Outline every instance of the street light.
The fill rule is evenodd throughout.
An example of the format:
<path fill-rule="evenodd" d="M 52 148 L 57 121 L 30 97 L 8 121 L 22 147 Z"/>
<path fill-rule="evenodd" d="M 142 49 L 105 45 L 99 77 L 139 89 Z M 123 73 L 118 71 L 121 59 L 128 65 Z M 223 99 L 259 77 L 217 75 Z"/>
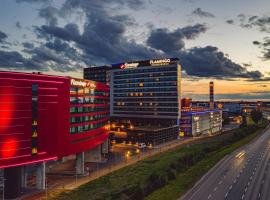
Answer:
<path fill-rule="evenodd" d="M 45 175 L 45 185 L 46 195 L 46 199 L 48 199 L 48 179 L 47 174 L 50 170 L 52 167 L 53 166 L 49 166 L 47 169 L 47 173 Z"/>
<path fill-rule="evenodd" d="M 5 181 L 4 176 L 0 177 L 2 178 L 1 182 L 2 180 L 2 185 L 3 189 L 2 196 L 3 200 L 4 200 L 5 194 L 5 190 L 4 192 L 5 188 Z"/>

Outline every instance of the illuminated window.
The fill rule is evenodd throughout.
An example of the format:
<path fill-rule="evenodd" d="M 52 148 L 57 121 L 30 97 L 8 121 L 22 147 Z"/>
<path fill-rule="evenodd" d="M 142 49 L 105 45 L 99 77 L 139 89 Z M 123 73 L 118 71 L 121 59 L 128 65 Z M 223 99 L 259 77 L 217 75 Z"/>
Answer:
<path fill-rule="evenodd" d="M 138 104 L 141 106 L 144 104 L 141 102 Z"/>
<path fill-rule="evenodd" d="M 133 96 L 133 93 L 130 93 L 130 96 Z"/>
<path fill-rule="evenodd" d="M 143 93 L 140 93 L 140 96 L 143 96 Z"/>
<path fill-rule="evenodd" d="M 145 85 L 142 83 L 140 83 L 139 86 L 142 87 Z"/>

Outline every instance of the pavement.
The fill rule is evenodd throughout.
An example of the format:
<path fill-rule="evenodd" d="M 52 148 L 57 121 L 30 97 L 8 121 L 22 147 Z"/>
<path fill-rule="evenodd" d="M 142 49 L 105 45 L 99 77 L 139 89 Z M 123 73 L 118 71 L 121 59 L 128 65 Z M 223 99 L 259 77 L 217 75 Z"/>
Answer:
<path fill-rule="evenodd" d="M 270 200 L 270 128 L 268 127 L 261 136 L 254 140 L 246 146 L 242 147 L 224 158 L 206 174 L 182 197 L 178 200 L 245 200 L 243 199 L 252 200 Z"/>

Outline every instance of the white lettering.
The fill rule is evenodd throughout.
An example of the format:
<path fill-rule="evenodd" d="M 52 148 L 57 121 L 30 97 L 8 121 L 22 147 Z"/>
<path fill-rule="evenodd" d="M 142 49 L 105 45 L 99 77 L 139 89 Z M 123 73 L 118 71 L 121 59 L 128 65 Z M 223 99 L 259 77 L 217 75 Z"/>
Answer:
<path fill-rule="evenodd" d="M 138 67 L 139 63 L 125 63 L 124 65 L 125 67 L 123 68 L 134 68 Z"/>
<path fill-rule="evenodd" d="M 79 80 L 71 79 L 71 84 L 72 86 L 87 87 L 95 88 L 97 86 L 93 83 L 88 81 Z"/>
<path fill-rule="evenodd" d="M 167 65 L 172 61 L 169 59 L 159 59 L 155 60 L 150 60 L 150 65 Z"/>

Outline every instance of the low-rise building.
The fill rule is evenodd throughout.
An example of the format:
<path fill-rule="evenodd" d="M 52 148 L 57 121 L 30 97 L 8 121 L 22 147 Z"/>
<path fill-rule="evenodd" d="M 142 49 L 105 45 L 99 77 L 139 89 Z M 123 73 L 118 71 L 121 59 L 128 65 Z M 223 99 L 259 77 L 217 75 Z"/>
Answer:
<path fill-rule="evenodd" d="M 214 134 L 222 130 L 222 111 L 220 110 L 203 110 L 201 111 L 182 111 L 181 116 L 180 129 L 182 133 L 186 136 L 190 136 L 209 135 Z"/>

